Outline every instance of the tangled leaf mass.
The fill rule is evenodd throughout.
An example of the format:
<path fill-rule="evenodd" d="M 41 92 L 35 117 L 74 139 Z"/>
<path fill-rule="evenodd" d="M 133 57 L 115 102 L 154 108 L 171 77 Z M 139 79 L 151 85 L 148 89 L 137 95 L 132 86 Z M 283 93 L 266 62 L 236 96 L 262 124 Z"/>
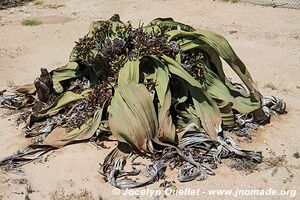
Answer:
<path fill-rule="evenodd" d="M 158 18 L 146 25 L 134 29 L 130 23 L 124 24 L 116 14 L 110 20 L 91 22 L 88 34 L 77 42 L 66 65 L 49 72 L 45 68 L 41 68 L 41 75 L 31 84 L 19 86 L 11 85 L 0 92 L 0 106 L 21 111 L 17 123 L 25 123 L 23 130 L 26 137 L 32 138 L 32 144 L 11 156 L 0 160 L 0 164 L 17 167 L 35 160 L 47 152 L 73 143 L 89 141 L 94 143 L 103 141 L 103 135 L 118 139 L 118 146 L 109 153 L 101 165 L 100 172 L 113 186 L 120 188 L 131 188 L 143 186 L 165 178 L 164 173 L 167 167 L 178 170 L 178 181 L 204 180 L 209 175 L 213 175 L 215 170 L 224 158 L 244 159 L 259 163 L 263 160 L 261 152 L 241 149 L 229 135 L 230 131 L 251 140 L 250 130 L 269 122 L 270 116 L 285 113 L 286 104 L 280 99 L 273 96 L 262 96 L 257 89 L 254 82 L 242 61 L 238 57 L 224 37 L 216 33 L 205 30 L 197 30 L 190 26 L 177 22 L 170 18 Z M 140 183 L 129 177 L 139 175 L 143 165 L 135 160 L 138 156 L 152 161 L 152 164 L 145 167 L 147 176 Z M 231 82 L 224 73 L 221 58 L 225 61 L 240 78 L 243 84 Z M 125 171 L 126 162 L 132 166 L 132 171 Z"/>
<path fill-rule="evenodd" d="M 22 6 L 34 0 L 1 0 L 0 3 L 0 10 L 1 10 L 13 7 Z"/>

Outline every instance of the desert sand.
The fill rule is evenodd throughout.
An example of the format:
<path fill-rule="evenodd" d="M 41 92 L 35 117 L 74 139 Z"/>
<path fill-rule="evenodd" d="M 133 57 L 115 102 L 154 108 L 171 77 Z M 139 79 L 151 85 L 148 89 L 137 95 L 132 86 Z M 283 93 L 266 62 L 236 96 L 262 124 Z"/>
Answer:
<path fill-rule="evenodd" d="M 277 117 L 273 116 L 270 124 L 260 127 L 253 135 L 253 142 L 240 141 L 240 145 L 245 148 L 263 151 L 264 159 L 270 157 L 267 146 L 280 156 L 285 150 L 287 165 L 294 165 L 292 172 L 294 176 L 291 182 L 284 183 L 284 179 L 289 176 L 284 167 L 279 166 L 277 174 L 271 175 L 275 168 L 267 169 L 264 163 L 260 164 L 253 173 L 248 173 L 234 170 L 228 167 L 228 161 L 224 161 L 215 172 L 216 176 L 209 176 L 207 180 L 184 183 L 177 182 L 177 171 L 167 173 L 167 180 L 174 181 L 178 189 L 191 188 L 206 192 L 210 189 L 256 189 L 297 190 L 300 194 L 300 160 L 293 155 L 300 150 L 300 122 L 300 50 L 300 10 L 257 6 L 243 3 L 231 3 L 223 1 L 201 0 L 190 0 L 186 1 L 166 0 L 141 1 L 137 0 L 68 0 L 52 1 L 46 0 L 40 5 L 31 4 L 21 7 L 0 11 L 0 88 L 5 88 L 8 81 L 17 84 L 32 82 L 39 74 L 41 66 L 52 69 L 66 64 L 69 55 L 76 41 L 87 33 L 89 24 L 93 20 L 107 19 L 117 12 L 124 22 L 130 20 L 135 26 L 140 22 L 147 23 L 155 17 L 172 17 L 176 20 L 192 25 L 196 28 L 209 29 L 220 33 L 228 39 L 236 52 L 244 62 L 258 86 L 262 94 L 278 96 L 286 101 L 288 113 Z M 110 149 L 98 149 L 90 143 L 84 143 L 67 146 L 46 155 L 40 160 L 21 167 L 21 172 L 12 172 L 0 171 L 0 199 L 33 199 L 65 199 L 72 194 L 74 199 L 184 199 L 233 199 L 229 196 L 210 196 L 206 193 L 196 196 L 166 196 L 155 197 L 136 195 L 130 196 L 114 195 L 112 186 L 104 181 L 102 176 L 98 173 L 99 166 Z M 21 133 L 21 126 L 17 128 L 14 122 L 16 118 L 15 112 L 0 109 L 0 158 L 10 155 L 19 149 L 26 146 L 29 142 Z M 290 196 L 240 196 L 234 199 L 290 199 Z M 23 19 L 35 18 L 42 21 L 41 25 L 32 27 L 20 25 Z M 151 189 L 159 189 L 160 181 L 147 187 Z M 300 199 L 299 193 L 292 199 Z M 62 5 L 54 8 L 48 5 Z"/>

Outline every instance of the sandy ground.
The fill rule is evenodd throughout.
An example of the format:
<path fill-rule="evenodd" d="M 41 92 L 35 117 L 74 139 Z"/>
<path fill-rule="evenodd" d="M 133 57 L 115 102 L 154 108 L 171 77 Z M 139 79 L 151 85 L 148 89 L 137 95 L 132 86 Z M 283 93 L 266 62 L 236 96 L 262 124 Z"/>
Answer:
<path fill-rule="evenodd" d="M 172 17 L 176 20 L 190 24 L 197 28 L 205 28 L 214 30 L 226 36 L 238 54 L 245 63 L 256 81 L 261 92 L 265 95 L 271 94 L 281 97 L 287 102 L 288 111 L 287 115 L 272 118 L 271 123 L 259 129 L 254 135 L 252 143 L 242 142 L 242 146 L 249 149 L 262 150 L 266 159 L 271 155 L 266 151 L 267 145 L 279 155 L 285 150 L 288 165 L 296 165 L 292 170 L 294 177 L 291 182 L 284 183 L 284 179 L 289 176 L 284 167 L 279 167 L 278 172 L 272 177 L 272 169 L 267 169 L 262 163 L 254 173 L 248 174 L 230 169 L 226 160 L 217 170 L 215 175 L 202 182 L 198 181 L 183 183 L 176 181 L 176 172 L 170 172 L 167 176 L 167 180 L 175 180 L 178 189 L 199 189 L 204 192 L 197 196 L 168 196 L 167 199 L 233 199 L 228 196 L 208 196 L 208 189 L 257 189 L 296 190 L 300 191 L 300 170 L 295 168 L 300 165 L 300 159 L 293 158 L 294 153 L 300 151 L 299 141 L 300 95 L 300 10 L 294 10 L 256 6 L 242 3 L 232 3 L 217 1 L 191 0 L 187 1 L 165 0 L 142 1 L 136 0 L 64 0 L 55 2 L 46 0 L 43 5 L 38 6 L 32 5 L 0 11 L 0 88 L 4 88 L 9 80 L 18 84 L 30 82 L 39 74 L 39 68 L 44 67 L 53 69 L 66 63 L 70 52 L 76 40 L 86 34 L 90 21 L 109 18 L 113 13 L 119 13 L 124 22 L 130 20 L 136 25 L 141 21 L 146 23 L 156 17 Z M 91 144 L 75 144 L 58 150 L 39 161 L 23 166 L 21 172 L 0 172 L 0 199 L 50 199 L 65 195 L 62 199 L 66 199 L 68 194 L 78 195 L 81 191 L 86 190 L 86 199 L 120 199 L 165 199 L 163 195 L 157 198 L 140 195 L 126 196 L 113 194 L 113 187 L 106 183 L 98 172 L 99 164 L 110 150 L 97 149 Z M 0 157 L 7 156 L 29 143 L 21 134 L 20 128 L 14 125 L 15 114 L 0 109 L 1 114 L 0 125 Z M 290 199 L 290 196 L 280 196 L 240 196 L 234 199 Z M 41 20 L 44 24 L 34 27 L 21 26 L 21 21 L 28 18 L 36 18 Z M 146 188 L 159 189 L 159 182 Z M 64 5 L 56 9 L 49 9 L 49 5 Z M 271 83 L 275 86 L 273 90 L 264 86 Z M 294 199 L 300 199 L 299 193 Z"/>

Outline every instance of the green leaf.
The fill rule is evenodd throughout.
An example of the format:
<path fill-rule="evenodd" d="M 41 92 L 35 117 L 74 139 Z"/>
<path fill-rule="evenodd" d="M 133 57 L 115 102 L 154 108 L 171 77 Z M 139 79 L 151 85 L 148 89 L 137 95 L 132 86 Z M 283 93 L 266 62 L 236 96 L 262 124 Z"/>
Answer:
<path fill-rule="evenodd" d="M 151 56 L 152 59 L 154 63 L 155 69 L 155 78 L 154 82 L 156 83 L 155 88 L 160 104 L 159 117 L 158 115 L 159 123 L 159 129 L 157 137 L 162 141 L 166 141 L 174 143 L 176 142 L 176 136 L 175 127 L 172 121 L 172 117 L 170 112 L 172 96 L 171 97 L 171 92 L 169 86 L 169 73 L 167 68 L 157 57 L 153 56 Z"/>
<path fill-rule="evenodd" d="M 206 63 L 206 67 L 210 68 L 211 70 L 215 69 L 218 74 L 219 78 L 224 82 L 226 83 L 229 82 L 226 77 L 223 69 L 222 62 L 220 58 L 218 53 L 210 46 L 206 43 L 197 38 L 195 39 L 196 38 L 191 39 L 183 38 L 177 41 L 183 51 L 188 52 L 190 51 L 201 50 L 208 54 L 209 58 L 208 56 Z"/>
<path fill-rule="evenodd" d="M 205 69 L 203 78 L 200 78 L 203 82 L 205 86 L 206 90 L 211 96 L 213 98 L 219 101 L 216 102 L 222 102 L 221 105 L 226 105 L 229 103 L 233 103 L 232 108 L 236 110 L 240 113 L 243 114 L 249 113 L 255 110 L 256 110 L 260 107 L 260 103 L 254 98 L 245 97 L 238 92 L 234 90 L 232 90 L 223 83 L 215 73 L 210 70 L 206 68 Z"/>
<path fill-rule="evenodd" d="M 204 41 L 217 51 L 219 54 L 228 64 L 236 73 L 241 79 L 247 87 L 249 89 L 250 93 L 254 95 L 258 100 L 262 97 L 257 88 L 249 72 L 244 64 L 236 54 L 226 39 L 222 36 L 214 32 L 206 30 L 198 30 L 194 32 L 199 35 L 197 36 Z"/>
<path fill-rule="evenodd" d="M 219 107 L 220 111 L 221 111 L 222 123 L 222 128 L 226 129 L 231 128 L 232 128 L 236 127 L 236 123 L 235 116 L 233 112 L 232 107 L 233 104 L 230 101 L 228 104 L 221 107 Z"/>
<path fill-rule="evenodd" d="M 80 127 L 68 132 L 63 131 L 63 129 L 57 129 L 55 130 L 44 140 L 43 144 L 59 148 L 68 144 L 81 141 L 87 140 L 91 138 L 95 133 L 99 127 L 102 119 L 103 111 L 103 110 L 105 106 L 105 102 L 100 108 L 98 108 L 94 115 L 94 117 L 92 118 L 87 119 Z"/>
<path fill-rule="evenodd" d="M 214 99 L 218 99 L 218 102 L 222 102 L 221 105 L 226 105 L 230 102 L 234 103 L 232 108 L 243 114 L 252 112 L 260 108 L 260 102 L 255 98 L 251 95 L 242 94 L 237 88 L 233 86 L 231 82 L 227 79 L 223 70 L 222 63 L 219 56 L 213 48 L 199 39 L 192 39 L 194 40 L 186 39 L 180 39 L 178 42 L 185 51 L 188 51 L 196 49 L 200 49 L 207 53 L 210 56 L 205 64 L 203 60 L 198 63 L 203 66 L 206 71 L 204 74 L 205 79 L 200 78 L 202 83 L 206 84 L 206 91 L 211 94 Z M 215 69 L 215 73 L 211 70 Z"/>
<path fill-rule="evenodd" d="M 86 89 L 88 90 L 84 90 L 81 94 L 77 94 L 70 91 L 68 91 L 64 93 L 59 97 L 58 97 L 52 105 L 45 109 L 37 113 L 33 113 L 30 117 L 29 124 L 30 125 L 36 121 L 46 116 L 52 116 L 58 113 L 59 111 L 72 102 L 77 101 L 83 99 L 91 92 L 92 92 L 92 89 Z"/>
<path fill-rule="evenodd" d="M 84 98 L 85 96 L 81 94 L 77 94 L 70 91 L 67 91 L 56 101 L 55 102 L 49 109 L 43 110 L 40 114 L 44 115 L 44 114 L 49 116 L 57 114 L 60 110 L 70 103 L 76 101 L 77 101 Z M 88 91 L 90 92 L 93 90 L 89 89 Z M 83 93 L 86 93 L 87 91 L 83 91 Z"/>
<path fill-rule="evenodd" d="M 236 73 L 241 79 L 247 87 L 252 95 L 258 100 L 262 97 L 257 88 L 250 74 L 246 68 L 244 64 L 235 53 L 230 45 L 226 39 L 222 36 L 218 34 L 211 31 L 205 30 L 197 30 L 193 32 L 189 32 L 174 30 L 167 32 L 169 36 L 168 41 L 174 40 L 177 41 L 184 38 L 191 39 L 199 39 L 203 41 L 209 45 L 218 53 L 220 57 L 224 59 L 228 64 Z"/>
<path fill-rule="evenodd" d="M 179 26 L 181 30 L 188 31 L 192 31 L 196 30 L 192 27 L 188 25 L 178 22 L 175 21 L 171 18 L 157 18 L 153 20 L 149 23 L 148 27 L 149 26 L 158 25 L 164 25 L 172 28 L 173 29 L 178 29 Z"/>
<path fill-rule="evenodd" d="M 197 87 L 201 87 L 200 83 L 196 80 L 195 80 L 193 76 L 188 73 L 181 65 L 181 64 L 177 62 L 171 58 L 165 55 L 162 55 L 162 59 L 168 66 L 169 71 L 174 74 L 183 79 L 189 83 L 193 86 Z"/>
<path fill-rule="evenodd" d="M 232 108 L 236 110 L 242 114 L 249 113 L 255 110 L 259 109 L 260 105 L 259 101 L 254 98 L 244 96 L 235 88 L 229 83 L 226 84 L 225 78 L 227 80 L 223 71 L 221 61 L 217 57 L 213 49 L 208 46 L 202 42 L 196 39 L 192 40 L 188 39 L 179 40 L 179 43 L 184 50 L 185 51 L 191 50 L 196 48 L 200 49 L 204 49 L 210 52 L 208 53 L 214 57 L 212 57 L 216 65 L 219 70 L 217 70 L 221 76 L 217 76 L 214 72 L 207 68 L 207 65 L 203 63 L 200 63 L 205 70 L 203 78 L 199 78 L 202 83 L 204 83 L 205 90 L 210 94 L 211 94 L 213 98 L 218 100 L 218 102 L 222 101 L 222 105 L 226 105 L 231 102 L 233 104 Z"/>
<path fill-rule="evenodd" d="M 164 55 L 163 54 L 162 59 L 168 64 L 168 68 L 170 72 L 185 80 L 188 84 L 189 93 L 191 94 L 197 115 L 199 117 L 202 126 L 208 134 L 214 137 L 221 131 L 221 117 L 220 112 L 217 106 L 215 101 L 203 90 L 203 86 L 195 79 L 178 63 L 174 60 Z"/>
<path fill-rule="evenodd" d="M 69 62 L 65 67 L 56 69 L 51 72 L 52 76 L 54 90 L 58 93 L 62 93 L 64 89 L 63 88 L 61 84 L 61 81 L 69 80 L 70 79 L 81 76 L 81 72 L 77 69 L 79 68 L 78 63 L 74 62 Z"/>
<path fill-rule="evenodd" d="M 142 152 L 153 152 L 152 142 L 151 139 L 155 137 L 158 129 L 157 117 L 155 111 L 151 97 L 147 89 L 144 85 L 140 84 L 135 84 L 131 83 L 120 87 L 116 91 L 109 108 L 109 125 L 112 133 L 119 141 L 128 143 L 132 148 Z"/>
<path fill-rule="evenodd" d="M 123 85 L 133 83 L 139 83 L 139 77 L 140 69 L 139 71 L 140 60 L 138 59 L 134 61 L 127 61 L 124 65 L 119 71 L 118 80 L 118 85 L 122 86 Z"/>
<path fill-rule="evenodd" d="M 215 102 L 205 91 L 203 91 L 199 88 L 190 85 L 189 87 L 189 91 L 192 97 L 193 102 L 197 115 L 200 119 L 201 120 L 201 124 L 205 131 L 212 137 L 216 137 L 218 133 L 222 131 L 221 126 L 221 115 L 220 111 Z"/>
<path fill-rule="evenodd" d="M 161 106 L 159 113 L 159 118 L 158 116 L 159 122 L 159 127 L 158 136 L 159 140 L 164 141 L 162 142 L 166 141 L 174 143 L 176 143 L 176 130 L 172 120 L 172 117 L 170 112 L 171 104 L 171 92 L 168 87 L 168 89 L 166 92 L 163 103 Z"/>
<path fill-rule="evenodd" d="M 178 120 L 177 123 L 178 124 L 183 127 L 187 127 L 189 124 L 193 123 L 197 125 L 199 127 L 201 127 L 201 122 L 198 116 L 197 115 L 196 110 L 190 105 L 183 110 L 178 108 L 175 108 L 177 115 L 178 113 L 177 120 Z"/>

